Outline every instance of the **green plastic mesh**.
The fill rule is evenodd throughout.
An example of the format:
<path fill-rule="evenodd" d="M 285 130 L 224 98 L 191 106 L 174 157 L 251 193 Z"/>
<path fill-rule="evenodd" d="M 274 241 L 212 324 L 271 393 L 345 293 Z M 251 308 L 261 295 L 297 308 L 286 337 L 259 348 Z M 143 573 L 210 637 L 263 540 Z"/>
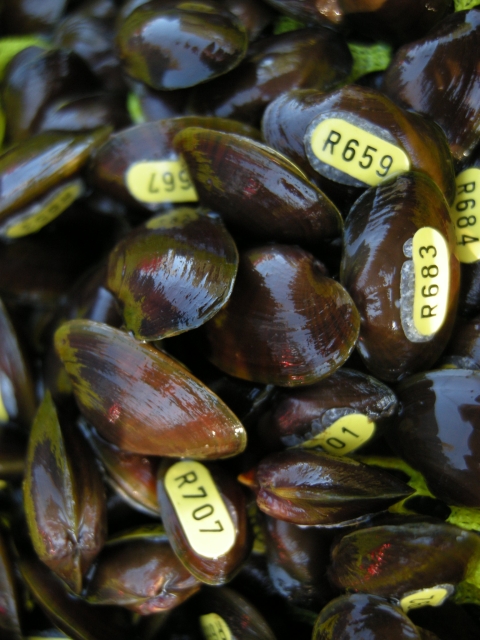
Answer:
<path fill-rule="evenodd" d="M 369 73 L 385 70 L 390 64 L 392 57 L 392 49 L 391 45 L 382 42 L 370 45 L 362 44 L 349 41 L 348 45 L 353 58 L 353 67 L 349 80 L 352 82 Z"/>
<path fill-rule="evenodd" d="M 467 10 L 472 8 L 478 5 L 480 5 L 480 0 L 454 0 L 454 3 L 455 11 Z"/>
<path fill-rule="evenodd" d="M 145 122 L 146 120 L 141 107 L 139 99 L 137 95 L 130 92 L 127 97 L 127 109 L 131 119 L 134 124 L 140 124 Z"/>

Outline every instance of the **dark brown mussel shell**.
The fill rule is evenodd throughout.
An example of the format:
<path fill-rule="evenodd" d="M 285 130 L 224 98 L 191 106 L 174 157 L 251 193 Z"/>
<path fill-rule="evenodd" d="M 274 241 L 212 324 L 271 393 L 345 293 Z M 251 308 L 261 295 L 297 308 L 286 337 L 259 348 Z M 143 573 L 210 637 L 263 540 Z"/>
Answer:
<path fill-rule="evenodd" d="M 80 434 L 72 424 L 61 425 L 49 393 L 47 393 L 36 415 L 30 435 L 24 485 L 24 504 L 31 541 L 37 554 L 43 562 L 68 584 L 69 588 L 76 593 L 80 593 L 84 576 L 105 542 L 106 536 L 106 502 L 101 477 L 90 450 Z"/>
<path fill-rule="evenodd" d="M 281 13 L 290 16 L 308 24 L 318 24 L 338 28 L 342 25 L 344 17 L 340 2 L 340 0 L 266 0 L 267 3 L 276 9 Z"/>
<path fill-rule="evenodd" d="M 115 16 L 115 9 L 112 2 L 99 2 L 98 5 L 108 7 L 110 4 L 110 11 L 102 12 L 89 11 L 88 3 L 71 13 L 57 25 L 54 35 L 54 41 L 56 45 L 75 53 L 84 60 L 90 69 L 99 79 L 107 90 L 114 92 L 121 92 L 125 87 L 120 61 L 116 53 L 114 45 L 115 32 L 114 28 Z M 91 8 L 95 3 L 90 3 Z"/>
<path fill-rule="evenodd" d="M 157 491 L 164 526 L 171 544 L 177 556 L 188 570 L 199 580 L 207 584 L 218 585 L 229 581 L 240 569 L 251 549 L 252 537 L 247 516 L 245 493 L 239 483 L 225 471 L 213 465 L 206 466 L 198 461 L 184 460 L 179 462 L 165 461 L 159 469 Z"/>
<path fill-rule="evenodd" d="M 33 375 L 30 364 L 26 358 L 16 332 L 6 308 L 0 299 L 0 423 L 7 423 L 10 419 L 24 426 L 29 428 L 36 411 L 36 402 Z"/>
<path fill-rule="evenodd" d="M 6 70 L 2 93 L 2 99 L 7 123 L 6 132 L 10 142 L 17 142 L 28 139 L 32 134 L 38 133 L 46 109 L 53 103 L 72 99 L 81 95 L 98 91 L 99 83 L 85 64 L 75 53 L 62 49 L 44 49 L 37 47 L 30 47 L 23 50 L 13 58 Z"/>
<path fill-rule="evenodd" d="M 20 596 L 17 583 L 17 579 L 15 575 L 15 567 L 12 556 L 12 550 L 9 543 L 9 538 L 0 530 L 0 589 L 1 599 L 0 620 L 0 635 L 3 640 L 21 640 L 23 636 L 21 632 L 20 621 L 21 610 L 20 603 Z"/>
<path fill-rule="evenodd" d="M 264 534 L 268 573 L 276 591 L 294 605 L 318 611 L 332 597 L 331 588 L 327 580 L 326 572 L 329 562 L 330 548 L 332 540 L 332 532 L 314 527 L 300 527 L 294 524 L 277 519 L 265 516 L 262 530 Z"/>
<path fill-rule="evenodd" d="M 340 213 L 329 199 L 311 183 L 302 171 L 287 158 L 269 147 L 242 136 L 193 127 L 180 132 L 175 138 L 174 143 L 185 159 L 202 203 L 221 214 L 227 225 L 264 240 L 295 243 L 311 246 L 341 234 L 343 225 Z"/>
<path fill-rule="evenodd" d="M 470 319 L 458 318 L 452 334 L 452 336 L 442 358 L 442 363 L 450 365 L 456 368 L 478 370 L 480 369 L 480 317 L 476 316 Z"/>
<path fill-rule="evenodd" d="M 454 324 L 458 298 L 460 270 L 454 251 L 455 241 L 447 203 L 434 183 L 424 173 L 408 172 L 395 177 L 368 191 L 359 198 L 350 212 L 345 225 L 344 248 L 340 279 L 353 298 L 361 317 L 360 335 L 357 347 L 368 369 L 382 381 L 395 381 L 415 372 L 432 366 L 446 346 Z"/>
<path fill-rule="evenodd" d="M 78 177 L 65 181 L 50 189 L 32 202 L 23 207 L 5 215 L 0 222 L 0 237 L 6 239 L 15 239 L 35 233 L 54 220 L 67 209 L 79 198 L 85 193 L 85 185 L 82 179 Z"/>
<path fill-rule="evenodd" d="M 321 28 L 307 28 L 272 36 L 258 41 L 251 46 L 247 57 L 235 70 L 224 78 L 220 78 L 203 86 L 198 86 L 193 92 L 191 107 L 195 113 L 233 118 L 258 126 L 264 110 L 267 105 L 285 91 L 310 87 L 323 91 L 329 91 L 346 81 L 352 67 L 352 56 L 343 37 L 329 29 L 325 29 Z"/>
<path fill-rule="evenodd" d="M 253 489 L 256 494 L 257 506 L 267 515 L 296 524 L 309 525 L 338 525 L 367 515 L 385 510 L 396 502 L 412 493 L 410 487 L 394 477 L 346 457 L 340 458 L 316 451 L 300 449 L 291 449 L 265 457 L 256 468 L 239 477 L 240 481 Z"/>
<path fill-rule="evenodd" d="M 93 428 L 84 425 L 83 431 L 96 455 L 101 462 L 106 474 L 105 479 L 109 486 L 133 508 L 144 513 L 157 517 L 160 513 L 157 496 L 157 472 L 160 461 L 158 457 L 136 454 L 121 449 L 103 439 Z"/>
<path fill-rule="evenodd" d="M 447 369 L 420 374 L 407 379 L 397 389 L 399 404 L 398 416 L 388 433 L 389 442 L 405 460 L 424 475 L 430 489 L 435 496 L 451 504 L 480 508 L 480 471 L 478 462 L 480 454 L 480 371 Z"/>
<path fill-rule="evenodd" d="M 198 196 L 192 184 L 186 165 L 174 148 L 173 143 L 174 136 L 185 127 L 197 126 L 236 133 L 257 138 L 261 137 L 259 132 L 247 125 L 222 118 L 217 118 L 194 116 L 182 116 L 145 123 L 130 127 L 115 134 L 102 146 L 91 165 L 91 176 L 94 183 L 101 190 L 126 203 L 151 210 L 159 210 L 164 204 L 194 202 L 198 200 Z"/>
<path fill-rule="evenodd" d="M 98 559 L 87 586 L 86 598 L 91 604 L 121 605 L 135 612 L 143 615 L 167 611 L 179 605 L 199 590 L 200 584 L 196 578 L 190 574 L 178 560 L 161 527 L 148 527 L 143 530 L 130 532 L 113 539 L 107 543 Z"/>
<path fill-rule="evenodd" d="M 108 266 L 108 288 L 119 300 L 126 328 L 140 340 L 157 340 L 175 335 L 198 327 L 214 316 L 228 301 L 234 284 L 238 263 L 238 253 L 233 239 L 225 228 L 219 215 L 208 211 L 189 207 L 182 207 L 149 219 L 144 225 L 136 228 L 119 243 L 110 254 Z"/>
<path fill-rule="evenodd" d="M 470 154 L 478 143 L 480 132 L 480 110 L 479 106 L 480 80 L 476 56 L 471 54 L 480 47 L 480 9 L 476 7 L 468 11 L 459 11 L 447 17 L 434 27 L 425 38 L 405 45 L 398 50 L 384 77 L 384 89 L 389 96 L 406 107 L 428 116 L 437 122 L 444 131 L 455 159 L 462 160 Z"/>
<path fill-rule="evenodd" d="M 423 637 L 413 623 L 401 609 L 388 600 L 374 595 L 364 594 L 351 594 L 338 597 L 330 602 L 320 613 L 315 623 L 311 640 L 386 640 L 421 640 Z"/>
<path fill-rule="evenodd" d="M 260 420 L 259 425 L 263 436 L 272 446 L 290 447 L 294 446 L 311 447 L 320 446 L 333 455 L 347 455 L 369 441 L 377 433 L 377 428 L 395 413 L 397 406 L 396 396 L 388 387 L 372 377 L 360 372 L 345 368 L 342 368 L 320 382 L 303 388 L 288 390 L 279 390 L 275 396 L 272 405 Z"/>
<path fill-rule="evenodd" d="M 269 245 L 247 251 L 241 255 L 238 275 L 230 301 L 205 327 L 210 347 L 210 360 L 224 372 L 247 380 L 286 387 L 313 383 L 331 374 L 344 363 L 353 349 L 358 335 L 359 323 L 358 313 L 345 289 L 337 282 L 322 274 L 322 265 L 310 254 L 296 246 Z"/>
<path fill-rule="evenodd" d="M 201 459 L 211 459 L 229 457 L 242 452 L 246 445 L 246 433 L 241 423 L 220 400 L 178 363 L 156 349 L 138 342 L 126 333 L 89 320 L 73 320 L 60 327 L 55 334 L 56 349 L 71 378 L 77 403 L 85 416 L 104 438 L 121 448 L 135 453 L 176 457 L 190 456 Z"/>
<path fill-rule="evenodd" d="M 67 297 L 58 308 L 51 324 L 52 332 L 67 320 L 79 318 L 84 318 L 116 327 L 120 327 L 123 321 L 116 299 L 106 287 L 107 264 L 103 264 L 86 271 L 69 292 Z M 50 391 L 55 402 L 61 402 L 72 395 L 72 387 L 68 375 L 55 351 L 53 342 L 50 341 L 43 359 L 44 369 L 44 384 Z"/>
<path fill-rule="evenodd" d="M 358 530 L 344 536 L 332 549 L 332 563 L 329 569 L 329 578 L 337 588 L 387 597 L 394 597 L 400 600 L 402 607 L 406 610 L 420 605 L 411 602 L 411 597 L 415 591 L 445 586 L 444 599 L 453 592 L 453 587 L 464 579 L 469 569 L 469 564 L 475 565 L 478 560 L 480 552 L 480 539 L 476 533 L 463 530 L 458 527 L 443 523 L 419 523 L 376 526 Z M 428 598 L 424 604 L 429 604 Z"/>
<path fill-rule="evenodd" d="M 451 3 L 447 0 L 387 0 L 380 3 L 376 0 L 338 0 L 345 17 L 345 26 L 352 29 L 363 36 L 375 40 L 388 41 L 398 45 L 404 42 L 411 42 L 424 36 L 428 31 L 451 11 Z M 328 0 L 322 0 L 326 5 L 330 4 Z"/>
<path fill-rule="evenodd" d="M 260 612 L 244 597 L 232 589 L 225 587 L 212 589 L 207 587 L 203 589 L 195 604 L 199 615 L 199 624 L 205 638 L 230 638 L 230 640 L 275 640 L 276 637 Z"/>
<path fill-rule="evenodd" d="M 253 0 L 225 0 L 224 4 L 228 10 L 238 18 L 246 28 L 250 43 L 259 38 L 262 33 L 273 21 L 275 14 L 267 4 Z"/>
<path fill-rule="evenodd" d="M 40 33 L 49 34 L 50 31 L 61 17 L 66 8 L 67 0 L 49 0 L 40 6 L 32 6 L 28 0 L 5 0 L 0 5 L 1 10 L 3 7 L 2 22 L 2 31 L 5 26 L 8 33 L 23 34 Z"/>
<path fill-rule="evenodd" d="M 439 127 L 426 118 L 398 107 L 394 102 L 376 90 L 355 85 L 349 85 L 326 94 L 314 90 L 294 91 L 282 95 L 267 108 L 262 123 L 263 134 L 268 144 L 290 157 L 303 168 L 307 160 L 317 174 L 321 188 L 338 188 L 335 183 L 354 188 L 365 188 L 376 185 L 396 172 L 410 170 L 422 170 L 434 180 L 449 202 L 453 201 L 455 193 L 455 181 L 452 157 L 446 139 Z"/>
<path fill-rule="evenodd" d="M 50 130 L 63 131 L 86 131 L 105 126 L 113 126 L 115 130 L 121 129 L 130 125 L 131 120 L 125 107 L 123 96 L 104 92 L 95 92 L 68 100 L 63 100 L 52 103 L 45 109 L 42 119 L 38 127 L 38 132 Z"/>
<path fill-rule="evenodd" d="M 171 90 L 189 87 L 224 74 L 239 64 L 247 51 L 248 41 L 246 30 L 239 19 L 219 4 L 205 0 L 190 2 L 179 0 L 166 3 L 155 1 L 146 3 L 138 7 L 119 25 L 116 41 L 120 58 L 127 73 L 155 89 Z"/>
<path fill-rule="evenodd" d="M 103 143 L 110 133 L 109 127 L 85 134 L 46 132 L 33 136 L 28 140 L 12 147 L 0 155 L 0 220 L 14 211 L 26 205 L 43 194 L 56 185 L 79 171 L 89 158 L 93 151 Z"/>
<path fill-rule="evenodd" d="M 119 640 L 130 640 L 134 635 L 133 626 L 126 610 L 119 607 L 92 605 L 68 590 L 63 582 L 31 553 L 23 549 L 18 563 L 23 578 L 34 598 L 54 625 L 73 640 L 111 640 L 113 636 Z"/>

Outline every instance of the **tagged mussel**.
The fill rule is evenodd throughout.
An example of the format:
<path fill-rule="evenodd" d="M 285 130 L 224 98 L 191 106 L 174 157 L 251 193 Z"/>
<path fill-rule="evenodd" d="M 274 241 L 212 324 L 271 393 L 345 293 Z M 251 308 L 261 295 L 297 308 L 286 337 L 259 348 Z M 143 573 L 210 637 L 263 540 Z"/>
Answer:
<path fill-rule="evenodd" d="M 197 579 L 207 584 L 218 585 L 230 581 L 239 570 L 249 554 L 252 544 L 252 538 L 247 517 L 246 500 L 243 488 L 226 471 L 214 465 L 207 466 L 195 460 L 185 460 L 177 462 L 164 461 L 158 472 L 157 492 L 164 525 L 171 545 L 180 561 Z"/>
<path fill-rule="evenodd" d="M 180 457 L 191 456 L 200 459 L 213 459 L 233 456 L 243 451 L 246 445 L 246 433 L 241 423 L 217 397 L 175 361 L 152 347 L 138 342 L 127 334 L 96 322 L 73 320 L 61 326 L 55 334 L 56 349 L 72 381 L 75 397 L 82 412 L 103 437 L 123 449 L 141 454 Z"/>
<path fill-rule="evenodd" d="M 126 328 L 140 340 L 158 340 L 196 328 L 214 316 L 227 302 L 232 290 L 237 270 L 238 254 L 233 239 L 225 228 L 219 215 L 205 210 L 182 207 L 150 219 L 123 238 L 110 254 L 108 268 L 108 287 L 121 303 Z"/>
<path fill-rule="evenodd" d="M 347 590 L 397 598 L 405 611 L 427 605 L 438 605 L 452 594 L 456 585 L 463 580 L 478 562 L 480 551 L 480 540 L 476 534 L 445 523 L 416 522 L 399 525 L 375 526 L 352 532 L 343 537 L 332 549 L 332 563 L 329 569 L 329 577 L 335 586 Z"/>
<path fill-rule="evenodd" d="M 323 274 L 323 265 L 307 252 L 295 246 L 270 245 L 245 251 L 241 256 L 237 279 L 229 302 L 205 327 L 210 345 L 210 360 L 226 373 L 248 380 L 287 387 L 313 383 L 331 374 L 344 363 L 353 349 L 358 335 L 359 321 L 358 313 L 345 289 L 337 282 Z"/>
<path fill-rule="evenodd" d="M 283 447 L 300 446 L 309 448 L 319 446 L 332 455 L 347 455 L 369 441 L 377 433 L 377 428 L 384 424 L 396 412 L 397 402 L 395 395 L 388 387 L 372 377 L 352 369 L 343 367 L 318 383 L 303 388 L 288 390 L 278 390 L 270 407 L 260 419 L 259 426 L 265 440 L 273 446 Z"/>
<path fill-rule="evenodd" d="M 344 253 L 341 268 L 341 280 L 356 304 L 361 317 L 361 327 L 357 348 L 368 369 L 378 378 L 385 381 L 395 381 L 415 372 L 432 366 L 445 347 L 452 332 L 458 299 L 460 274 L 459 263 L 454 252 L 455 239 L 447 203 L 432 180 L 421 172 L 408 172 L 391 178 L 374 189 L 370 189 L 357 200 L 346 221 Z"/>

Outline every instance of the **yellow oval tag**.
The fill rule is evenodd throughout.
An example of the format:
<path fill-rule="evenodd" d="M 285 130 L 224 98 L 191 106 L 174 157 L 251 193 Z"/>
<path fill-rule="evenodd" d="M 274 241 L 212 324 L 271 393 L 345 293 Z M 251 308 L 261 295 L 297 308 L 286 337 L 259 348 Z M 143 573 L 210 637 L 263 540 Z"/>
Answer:
<path fill-rule="evenodd" d="M 366 442 L 374 435 L 376 424 L 365 415 L 357 413 L 353 413 L 344 416 L 338 419 L 324 431 L 316 436 L 312 439 L 302 443 L 302 447 L 309 448 L 320 446 L 326 451 L 332 455 L 341 456 L 345 455 L 358 448 Z"/>
<path fill-rule="evenodd" d="M 446 317 L 450 280 L 450 268 L 449 249 L 446 241 L 440 232 L 430 227 L 423 227 L 418 229 L 413 238 L 412 249 L 412 256 L 414 267 L 415 284 L 414 289 L 413 318 L 415 329 L 423 336 L 430 336 L 436 333 L 442 326 Z"/>
<path fill-rule="evenodd" d="M 318 172 L 335 181 L 347 184 L 376 186 L 384 179 L 396 173 L 410 170 L 410 160 L 405 151 L 394 143 L 391 134 L 360 118 L 356 118 L 363 126 L 357 126 L 343 118 L 326 118 L 319 115 L 307 129 L 305 147 L 309 161 Z"/>
<path fill-rule="evenodd" d="M 206 640 L 232 640 L 232 636 L 229 628 L 225 621 L 216 613 L 209 613 L 211 614 L 206 614 L 200 617 L 200 623 L 203 634 Z"/>
<path fill-rule="evenodd" d="M 168 202 L 177 203 L 198 201 L 198 196 L 189 174 L 187 166 L 182 157 L 176 160 L 152 161 L 144 161 L 133 164 L 128 169 L 125 175 L 125 183 L 131 195 L 140 202 L 149 203 L 159 203 Z"/>
<path fill-rule="evenodd" d="M 56 218 L 68 208 L 83 192 L 83 186 L 82 182 L 78 180 L 66 186 L 55 190 L 37 206 L 29 207 L 27 213 L 23 212 L 17 216 L 12 216 L 2 229 L 1 234 L 9 238 L 16 238 L 31 234 L 38 231 Z"/>
<path fill-rule="evenodd" d="M 465 263 L 469 263 L 476 262 L 480 257 L 480 169 L 474 168 L 470 168 L 460 173 L 456 179 L 456 197 L 451 209 L 451 213 L 452 221 L 455 227 L 456 239 L 455 253 L 459 261 Z"/>
<path fill-rule="evenodd" d="M 235 528 L 229 513 L 208 469 L 202 464 L 196 461 L 181 461 L 171 466 L 166 473 L 164 482 L 166 492 L 170 499 L 183 530 L 192 549 L 199 555 L 209 558 L 215 558 L 225 555 L 234 545 L 236 534 Z"/>
<path fill-rule="evenodd" d="M 400 605 L 405 612 L 426 606 L 434 606 L 434 607 L 442 605 L 449 596 L 453 593 L 454 589 L 453 585 L 440 585 L 434 587 L 423 589 L 409 594 L 403 597 L 400 601 Z"/>

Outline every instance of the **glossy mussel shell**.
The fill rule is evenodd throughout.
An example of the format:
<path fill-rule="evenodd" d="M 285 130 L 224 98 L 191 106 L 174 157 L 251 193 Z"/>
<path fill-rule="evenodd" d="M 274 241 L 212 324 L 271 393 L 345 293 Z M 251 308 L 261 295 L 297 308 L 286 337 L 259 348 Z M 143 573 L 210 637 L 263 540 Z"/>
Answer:
<path fill-rule="evenodd" d="M 362 132 L 373 134 L 378 140 L 371 143 L 375 150 L 370 150 L 373 165 L 378 167 L 378 177 L 390 178 L 390 174 L 377 165 L 383 142 L 389 142 L 406 155 L 411 169 L 424 171 L 435 181 L 449 202 L 453 202 L 455 194 L 455 181 L 452 157 L 445 137 L 439 127 L 428 119 L 403 109 L 383 94 L 373 89 L 355 85 L 348 85 L 327 94 L 311 89 L 286 92 L 267 107 L 262 122 L 262 131 L 267 143 L 289 157 L 310 174 L 315 171 L 320 188 L 334 187 L 331 182 L 365 189 L 367 184 L 342 171 L 354 165 L 367 168 L 371 160 L 360 157 L 366 146 Z M 326 146 L 332 166 L 318 161 L 310 148 L 310 139 L 317 125 L 330 119 L 337 119 L 332 129 L 351 124 L 361 130 L 351 135 L 339 128 L 342 137 L 335 147 Z M 348 158 L 350 152 L 343 146 L 351 136 L 358 146 L 351 147 L 357 151 L 349 163 L 342 163 L 340 153 Z"/>
<path fill-rule="evenodd" d="M 12 147 L 0 156 L 0 219 L 15 210 L 26 205 L 36 198 L 40 196 L 63 180 L 78 172 L 87 161 L 94 150 L 100 146 L 108 136 L 110 132 L 109 128 L 103 128 L 90 133 L 82 134 L 51 132 L 46 132 L 32 137 L 26 141 Z"/>
<path fill-rule="evenodd" d="M 179 457 L 190 456 L 201 459 L 229 457 L 243 451 L 246 445 L 246 433 L 240 422 L 220 400 L 178 363 L 154 348 L 139 342 L 121 331 L 88 320 L 73 320 L 61 326 L 55 334 L 56 349 L 72 381 L 75 396 L 82 413 L 104 438 L 123 449 L 141 454 Z"/>
<path fill-rule="evenodd" d="M 458 261 L 454 254 L 455 241 L 448 208 L 445 200 L 436 186 L 426 175 L 418 172 L 407 172 L 391 179 L 368 191 L 357 200 L 346 221 L 344 252 L 341 269 L 341 280 L 356 304 L 361 317 L 361 325 L 358 349 L 368 369 L 381 380 L 394 381 L 433 365 L 445 347 L 452 331 L 458 299 L 460 273 Z M 412 239 L 429 228 L 433 230 L 438 247 L 432 245 L 433 240 L 428 240 L 427 247 L 416 247 L 414 255 Z M 421 335 L 414 321 L 415 313 L 434 314 L 432 322 Z M 438 299 L 443 295 L 443 306 L 438 306 Z"/>
<path fill-rule="evenodd" d="M 163 524 L 175 554 L 192 575 L 205 584 L 219 585 L 228 582 L 237 573 L 248 556 L 252 545 L 252 537 L 247 516 L 246 499 L 243 488 L 227 470 L 214 465 L 205 465 L 195 460 L 185 460 L 178 462 L 165 460 L 159 470 L 157 489 Z"/>
<path fill-rule="evenodd" d="M 362 445 L 374 435 L 379 425 L 395 413 L 397 405 L 395 394 L 386 385 L 363 373 L 343 367 L 331 375 L 317 383 L 303 388 L 279 390 L 267 412 L 261 417 L 259 425 L 264 438 L 274 446 L 305 446 L 309 447 L 318 446 L 326 447 L 332 455 L 345 455 Z M 349 415 L 357 418 L 346 418 L 352 425 L 349 430 L 349 424 L 341 425 L 341 421 Z M 327 433 L 335 439 L 329 445 Z M 339 433 L 333 433 L 336 424 L 340 427 Z"/>
<path fill-rule="evenodd" d="M 99 558 L 93 571 L 87 589 L 87 600 L 93 604 L 121 605 L 137 613 L 144 615 L 167 611 L 181 604 L 200 588 L 200 583 L 184 568 L 175 555 L 161 527 L 152 526 L 124 534 L 108 542 Z"/>
<path fill-rule="evenodd" d="M 445 18 L 422 39 L 405 45 L 398 50 L 384 78 L 384 89 L 389 96 L 406 107 L 428 116 L 437 122 L 444 131 L 454 156 L 458 161 L 469 155 L 478 143 L 480 128 L 480 110 L 479 106 L 480 82 L 476 52 L 480 45 L 480 9 L 476 7 L 468 11 L 459 11 Z"/>
<path fill-rule="evenodd" d="M 480 473 L 478 461 L 480 454 L 480 375 L 478 371 L 448 369 L 419 374 L 407 379 L 398 387 L 399 413 L 388 435 L 391 445 L 410 464 L 424 475 L 428 485 L 434 495 L 450 504 L 480 507 Z"/>
<path fill-rule="evenodd" d="M 291 89 L 310 87 L 323 91 L 328 91 L 346 81 L 352 66 L 352 57 L 346 42 L 342 36 L 329 29 L 320 28 L 298 29 L 261 39 L 252 44 L 246 57 L 239 66 L 225 77 L 221 77 L 205 85 L 200 85 L 193 90 L 192 107 L 194 112 L 234 118 L 257 126 L 266 106 L 279 95 Z"/>
<path fill-rule="evenodd" d="M 231 293 L 237 272 L 238 254 L 234 241 L 225 228 L 218 214 L 186 207 L 182 207 L 153 218 L 127 235 L 110 254 L 108 268 L 108 286 L 120 302 L 126 327 L 138 340 L 155 340 L 176 335 L 199 326 L 214 316 L 226 303 Z"/>
<path fill-rule="evenodd" d="M 329 576 L 334 585 L 342 589 L 365 592 L 381 596 L 402 599 L 405 594 L 417 590 L 446 584 L 455 585 L 464 579 L 470 563 L 478 561 L 480 550 L 480 540 L 476 534 L 445 523 L 420 523 L 376 526 L 359 530 L 345 536 L 332 548 L 332 563 L 329 569 Z"/>
<path fill-rule="evenodd" d="M 220 5 L 203 0 L 195 2 L 185 2 L 181 0 L 166 3 L 155 1 L 142 4 L 120 24 L 117 36 L 117 44 L 120 58 L 127 73 L 155 89 L 170 90 L 189 87 L 216 77 L 225 73 L 239 64 L 246 52 L 248 44 L 246 29 L 236 17 Z"/>
<path fill-rule="evenodd" d="M 173 141 L 176 134 L 183 129 L 192 126 L 235 133 L 249 137 L 260 138 L 260 133 L 248 125 L 224 118 L 201 116 L 181 116 L 169 118 L 158 119 L 126 128 L 112 135 L 100 149 L 91 164 L 91 177 L 95 185 L 115 198 L 136 207 L 140 206 L 152 210 L 159 210 L 165 203 L 178 202 L 194 202 L 198 200 L 198 196 L 193 187 L 185 164 L 174 148 Z M 166 172 L 174 175 L 165 176 Z"/>
<path fill-rule="evenodd" d="M 312 640 L 351 640 L 356 639 L 383 640 L 387 638 L 391 640 L 421 640 L 420 632 L 400 607 L 395 605 L 387 599 L 367 594 L 351 594 L 338 597 L 330 602 L 320 613 L 315 623 Z"/>
<path fill-rule="evenodd" d="M 74 426 L 69 424 L 60 425 L 56 409 L 48 392 L 35 417 L 30 436 L 26 466 L 24 488 L 24 505 L 31 540 L 38 557 L 64 581 L 76 593 L 80 593 L 84 576 L 105 542 L 106 536 L 106 501 L 101 476 L 88 446 Z"/>
<path fill-rule="evenodd" d="M 412 493 L 410 487 L 394 477 L 346 457 L 341 458 L 311 450 L 292 449 L 274 454 L 262 460 L 258 466 L 246 474 L 239 477 L 240 481 L 248 485 L 255 491 L 258 507 L 270 516 L 296 524 L 309 525 L 334 525 L 384 510 L 402 498 Z"/>
<path fill-rule="evenodd" d="M 285 157 L 265 145 L 241 136 L 193 127 L 180 132 L 174 139 L 175 148 L 183 154 L 202 204 L 220 213 L 228 225 L 261 239 L 312 245 L 321 240 L 339 236 L 343 226 L 340 214 L 331 201 L 311 183 L 300 169 Z"/>
<path fill-rule="evenodd" d="M 322 265 L 310 254 L 296 246 L 270 245 L 246 251 L 241 255 L 238 275 L 230 301 L 205 327 L 210 345 L 210 360 L 226 373 L 248 380 L 287 387 L 313 383 L 329 375 L 344 363 L 353 349 L 357 338 L 359 325 L 358 313 L 345 289 L 337 282 L 322 274 Z"/>

